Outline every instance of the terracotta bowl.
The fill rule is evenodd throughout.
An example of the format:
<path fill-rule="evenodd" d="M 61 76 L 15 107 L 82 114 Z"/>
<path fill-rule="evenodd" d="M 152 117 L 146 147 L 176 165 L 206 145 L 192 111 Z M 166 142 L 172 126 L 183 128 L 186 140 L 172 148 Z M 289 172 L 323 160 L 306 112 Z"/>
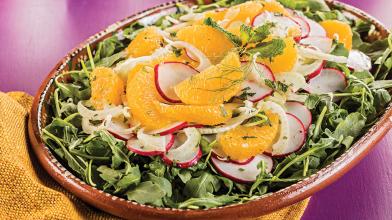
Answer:
<path fill-rule="evenodd" d="M 41 129 L 47 124 L 47 115 L 48 101 L 53 91 L 54 77 L 62 71 L 69 69 L 70 64 L 76 64 L 79 58 L 86 55 L 85 45 L 90 44 L 94 48 L 97 43 L 110 36 L 117 31 L 140 19 L 148 19 L 157 14 L 174 10 L 174 3 L 169 3 L 152 8 L 119 21 L 93 36 L 75 48 L 59 61 L 43 82 L 34 100 L 29 121 L 29 134 L 33 149 L 44 169 L 60 184 L 65 188 L 87 203 L 98 208 L 117 216 L 129 219 L 200 219 L 204 218 L 213 219 L 232 219 L 257 217 L 296 203 L 310 196 L 338 179 L 360 161 L 392 127 L 392 103 L 390 103 L 386 111 L 375 125 L 346 152 L 335 161 L 315 174 L 297 183 L 273 193 L 265 195 L 244 204 L 236 204 L 205 210 L 184 210 L 168 208 L 159 208 L 143 205 L 114 196 L 88 185 L 68 171 L 56 158 L 45 144 L 41 138 Z M 378 21 L 357 8 L 335 1 L 327 1 L 330 5 L 339 6 L 348 13 L 373 23 L 384 39 L 388 34 L 387 29 Z"/>

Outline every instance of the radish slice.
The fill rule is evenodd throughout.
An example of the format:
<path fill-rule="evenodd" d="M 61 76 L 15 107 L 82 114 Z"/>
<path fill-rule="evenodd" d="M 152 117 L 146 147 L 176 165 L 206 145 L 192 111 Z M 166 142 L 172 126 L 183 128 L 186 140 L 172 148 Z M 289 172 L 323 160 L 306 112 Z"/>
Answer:
<path fill-rule="evenodd" d="M 312 122 L 312 115 L 309 109 L 304 105 L 302 103 L 296 102 L 290 101 L 292 102 L 286 102 L 285 105 L 287 113 L 289 113 L 297 117 L 301 121 L 305 128 L 307 130 L 310 126 Z"/>
<path fill-rule="evenodd" d="M 254 157 L 251 157 L 245 160 L 241 161 L 229 159 L 224 153 L 224 152 L 219 149 L 220 148 L 216 148 L 218 147 L 212 149 L 212 154 L 218 159 L 223 161 L 230 162 L 241 165 L 244 165 L 248 163 L 254 159 Z"/>
<path fill-rule="evenodd" d="M 242 85 L 242 91 L 252 95 L 247 96 L 247 100 L 254 102 L 255 102 L 259 101 L 272 94 L 273 92 L 274 91 L 270 88 L 266 86 L 261 86 L 257 83 L 253 81 L 249 80 L 246 80 Z"/>
<path fill-rule="evenodd" d="M 180 103 L 181 101 L 175 93 L 173 87 L 179 83 L 193 75 L 199 73 L 194 68 L 184 63 L 178 62 L 164 62 L 164 63 L 156 65 L 154 69 L 155 73 L 155 85 L 159 94 L 167 101 L 173 103 Z"/>
<path fill-rule="evenodd" d="M 290 130 L 288 118 L 286 113 L 284 109 L 279 105 L 274 102 L 270 101 L 266 102 L 262 101 L 257 104 L 257 106 L 262 110 L 267 110 L 271 111 L 279 116 L 280 122 L 280 131 L 279 136 L 277 140 L 272 146 L 273 154 L 281 154 L 288 145 L 289 147 L 289 138 Z"/>
<path fill-rule="evenodd" d="M 290 17 L 298 23 L 296 24 L 299 24 L 301 31 L 301 38 L 305 38 L 309 36 L 310 30 L 310 26 L 306 19 L 302 17 L 298 16 L 292 16 L 294 17 Z"/>
<path fill-rule="evenodd" d="M 171 134 L 160 136 L 151 135 L 144 132 L 143 128 L 137 132 L 137 138 L 143 148 L 147 150 L 148 151 L 155 151 L 164 152 L 168 150 L 173 146 L 174 140 L 174 136 L 175 135 Z"/>
<path fill-rule="evenodd" d="M 320 73 L 322 69 L 325 64 L 325 61 L 323 60 L 318 59 L 314 60 L 310 59 L 310 60 L 299 56 L 295 66 L 294 67 L 294 72 L 296 72 L 308 77 L 309 78 L 315 77 L 316 76 Z"/>
<path fill-rule="evenodd" d="M 349 54 L 347 63 L 347 67 L 351 68 L 357 71 L 371 70 L 371 60 L 369 56 L 358 50 L 351 50 Z"/>
<path fill-rule="evenodd" d="M 314 36 L 310 36 L 306 38 L 303 38 L 300 42 L 300 44 L 317 48 L 321 50 L 321 51 L 325 53 L 329 53 L 331 51 L 333 42 L 332 39 L 328 38 L 329 37 Z"/>
<path fill-rule="evenodd" d="M 176 135 L 175 142 L 172 148 L 165 153 L 162 157 L 163 161 L 171 166 L 174 162 L 179 168 L 187 168 L 192 166 L 196 164 L 201 157 L 202 156 L 202 152 L 199 146 L 199 142 L 201 138 L 200 134 L 196 128 L 191 127 L 184 129 L 185 136 L 181 133 Z"/>
<path fill-rule="evenodd" d="M 275 151 L 274 146 L 272 153 L 270 152 L 266 152 L 269 153 L 274 157 L 283 157 L 295 152 L 301 149 L 305 142 L 306 138 L 306 130 L 304 126 L 300 120 L 295 116 L 293 114 L 287 113 L 287 117 L 289 125 L 289 136 L 285 138 L 288 140 L 288 144 L 284 147 L 279 149 L 279 151 Z"/>
<path fill-rule="evenodd" d="M 273 90 L 269 87 L 265 85 L 265 79 L 268 79 L 275 82 L 275 78 L 272 72 L 269 67 L 261 63 L 254 62 L 255 65 L 250 65 L 250 69 L 248 71 L 249 73 L 248 78 L 250 79 L 245 81 L 242 86 L 243 90 L 247 88 L 250 88 L 245 92 L 249 93 L 253 93 L 255 94 L 247 99 L 250 101 L 255 102 L 259 101 L 272 94 Z M 241 64 L 242 67 L 246 67 L 246 65 L 250 62 L 242 61 Z"/>
<path fill-rule="evenodd" d="M 189 126 L 187 122 L 176 122 L 164 128 L 159 129 L 148 132 L 150 134 L 156 134 L 165 135 L 174 133 L 179 130 L 181 129 Z"/>
<path fill-rule="evenodd" d="M 270 81 L 275 81 L 275 77 L 271 69 L 267 66 L 261 63 L 250 61 L 242 61 L 241 64 L 242 67 L 246 67 L 249 63 L 250 62 L 252 62 L 252 65 L 248 66 L 250 67 L 249 70 L 245 70 L 246 72 L 250 74 L 247 77 L 251 80 L 257 82 L 262 85 L 264 84 L 264 80 L 267 79 L 272 80 Z"/>
<path fill-rule="evenodd" d="M 310 28 L 309 37 L 313 37 L 318 36 L 325 37 L 327 36 L 326 33 L 325 29 L 318 23 L 313 20 L 310 19 L 306 17 L 303 17 L 306 22 L 308 23 Z"/>
<path fill-rule="evenodd" d="M 273 162 L 272 158 L 266 155 L 259 155 L 255 156 L 252 160 L 245 164 L 237 164 L 229 161 L 225 161 L 219 160 L 216 156 L 212 156 L 211 159 L 212 162 L 217 171 L 222 175 L 236 182 L 243 183 L 250 183 L 255 181 L 257 177 L 261 170 L 256 166 L 262 161 L 264 161 L 267 174 L 271 172 L 273 167 Z"/>
<path fill-rule="evenodd" d="M 283 83 L 289 86 L 292 91 L 295 92 L 302 88 L 304 88 L 307 86 L 306 81 L 304 76 L 296 72 L 285 72 L 287 73 L 282 73 L 277 75 L 276 77 L 278 81 Z"/>
<path fill-rule="evenodd" d="M 132 137 L 133 136 L 133 132 L 137 127 L 137 126 L 130 128 L 128 124 L 116 121 L 110 120 L 105 123 L 107 131 L 109 131 L 114 136 L 119 139 L 126 141 Z"/>
<path fill-rule="evenodd" d="M 283 16 L 279 16 L 272 13 L 266 12 L 262 12 L 262 13 L 256 16 L 251 23 L 253 27 L 257 27 L 262 25 L 268 22 L 276 23 L 275 27 L 272 28 L 272 34 L 275 36 L 283 37 L 287 36 L 287 33 L 290 28 L 296 27 L 301 30 L 300 26 L 296 21 L 289 17 Z"/>
<path fill-rule="evenodd" d="M 344 74 L 344 73 L 339 70 L 332 68 L 323 68 L 320 74 L 313 78 L 309 79 L 308 87 L 306 89 L 308 92 L 317 94 L 334 92 L 338 91 L 342 91 L 346 88 L 347 84 L 346 78 Z"/>

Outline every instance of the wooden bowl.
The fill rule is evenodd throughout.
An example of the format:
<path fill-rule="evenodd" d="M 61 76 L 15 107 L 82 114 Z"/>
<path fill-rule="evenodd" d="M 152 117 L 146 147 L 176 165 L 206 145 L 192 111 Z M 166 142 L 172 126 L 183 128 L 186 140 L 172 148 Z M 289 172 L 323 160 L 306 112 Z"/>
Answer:
<path fill-rule="evenodd" d="M 56 158 L 44 143 L 41 137 L 41 129 L 46 125 L 48 101 L 53 91 L 54 77 L 62 71 L 69 69 L 70 64 L 76 64 L 79 57 L 86 55 L 85 45 L 90 44 L 94 48 L 97 43 L 110 36 L 115 32 L 142 18 L 147 18 L 158 13 L 166 12 L 174 9 L 174 3 L 168 3 L 147 10 L 119 21 L 93 36 L 75 48 L 59 61 L 43 82 L 35 98 L 29 120 L 29 136 L 34 151 L 43 167 L 58 183 L 84 201 L 89 204 L 117 216 L 129 219 L 210 219 L 234 219 L 256 217 L 296 203 L 310 196 L 338 179 L 360 161 L 392 127 L 392 103 L 390 103 L 386 111 L 375 125 L 346 152 L 332 163 L 306 179 L 273 193 L 268 194 L 243 204 L 236 204 L 204 210 L 187 210 L 168 208 L 158 208 L 147 205 L 143 205 L 114 196 L 88 185 L 68 171 Z M 371 16 L 356 8 L 336 1 L 327 1 L 332 6 L 339 6 L 348 13 L 373 23 L 384 39 L 388 34 L 388 30 L 378 21 Z"/>

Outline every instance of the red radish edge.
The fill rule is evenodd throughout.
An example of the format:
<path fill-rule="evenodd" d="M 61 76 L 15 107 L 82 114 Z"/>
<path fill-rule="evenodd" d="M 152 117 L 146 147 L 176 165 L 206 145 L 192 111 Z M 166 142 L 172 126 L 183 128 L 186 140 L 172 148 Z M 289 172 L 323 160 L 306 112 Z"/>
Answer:
<path fill-rule="evenodd" d="M 248 98 L 249 101 L 253 102 L 257 102 L 267 97 L 273 93 L 273 90 L 269 88 L 265 88 L 267 91 L 265 91 L 258 95 L 260 95 L 261 96 L 257 96 Z M 255 62 L 260 66 L 266 71 L 263 71 L 265 78 L 266 78 L 272 81 L 275 81 L 275 77 L 270 68 L 266 65 L 259 62 Z M 255 87 L 259 87 L 263 89 L 264 89 L 263 87 L 260 86 L 255 82 L 251 80 L 248 80 L 244 82 L 246 83 L 250 83 L 255 84 Z M 241 61 L 241 64 L 247 63 L 251 61 Z M 256 93 L 255 96 L 257 93 L 255 90 L 252 91 Z M 249 86 L 251 89 L 253 88 Z"/>
<path fill-rule="evenodd" d="M 175 132 L 184 128 L 189 127 L 188 123 L 186 122 L 178 122 L 171 125 L 166 128 L 164 128 L 156 130 L 149 132 L 151 134 L 160 134 L 161 136 L 170 134 L 175 133 Z"/>
<path fill-rule="evenodd" d="M 346 88 L 348 85 L 348 84 L 345 74 L 340 70 L 336 68 L 323 68 L 320 72 L 320 73 L 315 76 L 312 77 L 308 79 L 308 83 L 310 84 L 311 80 L 317 78 L 315 77 L 319 77 L 322 74 L 323 70 L 332 70 L 334 71 L 342 78 Z M 304 90 L 308 92 L 311 93 L 312 93 L 309 88 Z"/>
<path fill-rule="evenodd" d="M 326 63 L 326 62 L 324 59 L 323 61 L 319 68 L 312 73 L 307 76 L 307 80 L 308 80 L 315 77 L 321 73 L 321 71 L 324 67 Z"/>
<path fill-rule="evenodd" d="M 129 140 L 132 136 L 132 134 L 128 134 L 130 135 L 128 136 L 121 135 L 109 130 L 110 129 L 106 130 L 116 138 L 124 141 L 125 141 Z"/>
<path fill-rule="evenodd" d="M 229 163 L 241 166 L 241 165 L 233 163 L 230 161 L 226 162 L 219 159 L 214 156 L 211 157 L 212 164 L 213 162 L 214 167 L 221 175 L 226 177 L 236 182 L 241 183 L 251 183 L 255 181 L 253 181 L 245 180 L 235 176 L 234 175 L 229 173 L 222 170 L 219 165 L 217 165 L 217 161 L 218 161 L 220 161 L 224 163 Z M 271 157 L 270 156 L 261 154 L 261 156 L 268 157 L 271 163 L 271 168 L 266 172 L 271 172 L 273 167 L 273 161 Z M 248 162 L 248 163 L 253 161 L 255 158 L 254 156 L 251 161 Z M 218 160 L 216 161 L 214 159 Z M 262 160 L 261 158 L 260 161 Z M 241 168 L 240 166 L 239 168 Z"/>
<path fill-rule="evenodd" d="M 200 147 L 199 147 L 197 155 L 191 160 L 186 162 L 182 162 L 182 163 L 177 162 L 176 165 L 177 166 L 181 168 L 187 168 L 192 166 L 196 164 L 202 156 L 202 151 Z M 162 160 L 168 165 L 173 165 L 173 161 L 166 157 L 165 154 L 162 154 Z"/>
<path fill-rule="evenodd" d="M 306 117 L 308 117 L 309 120 L 306 120 L 309 122 L 305 124 L 305 120 L 300 120 L 302 119 L 293 112 L 295 111 L 289 112 L 291 111 L 286 112 L 289 113 L 295 116 L 301 121 L 305 128 L 306 133 L 308 129 L 312 123 L 312 114 L 310 110 L 303 104 L 297 101 L 288 101 L 290 102 L 286 102 L 286 104 L 290 104 L 299 105 L 305 110 L 304 114 L 306 114 L 305 118 Z"/>
<path fill-rule="evenodd" d="M 286 113 L 287 115 L 291 117 L 295 120 L 297 121 L 300 126 L 302 131 L 303 137 L 301 143 L 302 144 L 298 144 L 295 149 L 283 154 L 272 154 L 272 152 L 266 151 L 263 153 L 265 154 L 272 157 L 276 158 L 280 158 L 285 157 L 300 150 L 303 146 L 306 140 L 306 135 L 307 133 L 305 127 L 299 118 L 294 115 L 290 113 Z M 288 142 L 291 143 L 293 142 Z"/>
<path fill-rule="evenodd" d="M 292 19 L 296 21 L 299 25 L 301 29 L 301 36 L 300 38 L 302 39 L 308 37 L 310 32 L 310 26 L 308 22 L 303 17 L 297 16 L 293 16 Z"/>
<path fill-rule="evenodd" d="M 164 99 L 169 102 L 174 103 L 181 103 L 181 100 L 173 99 L 167 96 L 159 84 L 159 66 L 165 64 L 181 64 L 186 66 L 191 69 L 196 73 L 198 73 L 198 71 L 191 66 L 186 64 L 182 62 L 174 61 L 167 61 L 169 62 L 164 62 L 160 64 L 155 65 L 154 70 L 154 78 L 155 86 L 158 92 L 162 97 Z"/>

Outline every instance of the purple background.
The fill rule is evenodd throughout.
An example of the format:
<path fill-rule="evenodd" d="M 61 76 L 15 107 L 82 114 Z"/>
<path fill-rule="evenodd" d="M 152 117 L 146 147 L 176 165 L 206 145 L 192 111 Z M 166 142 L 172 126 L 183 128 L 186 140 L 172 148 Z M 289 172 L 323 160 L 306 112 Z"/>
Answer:
<path fill-rule="evenodd" d="M 0 0 L 0 91 L 6 91 L 19 90 L 35 94 L 41 82 L 58 60 L 77 44 L 116 21 L 136 12 L 169 0 L 94 0 Z M 392 149 L 392 132 L 390 132 L 363 161 L 342 178 L 330 186 L 314 195 L 306 212 L 303 219 L 392 219 L 392 171 L 391 167 Z M 388 27 L 392 27 L 392 2 L 388 0 L 343 0 L 368 12 L 385 23 Z"/>

